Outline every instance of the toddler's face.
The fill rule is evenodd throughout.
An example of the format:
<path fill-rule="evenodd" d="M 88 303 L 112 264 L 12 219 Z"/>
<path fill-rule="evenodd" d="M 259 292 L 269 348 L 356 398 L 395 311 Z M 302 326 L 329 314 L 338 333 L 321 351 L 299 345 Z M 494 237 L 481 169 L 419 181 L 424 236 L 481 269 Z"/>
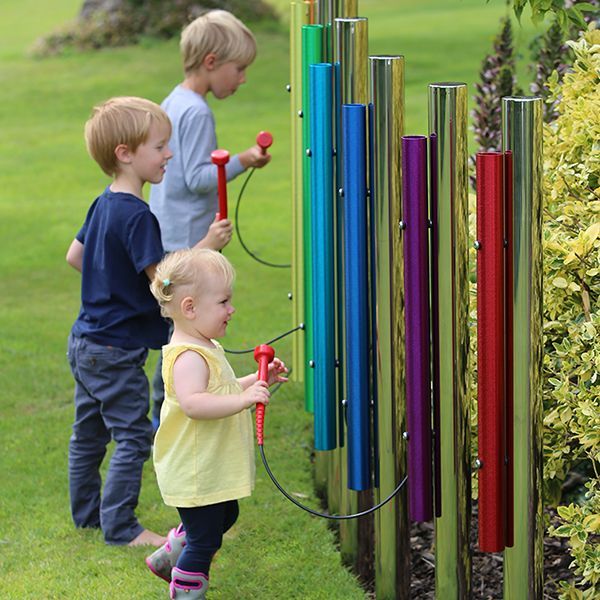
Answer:
<path fill-rule="evenodd" d="M 225 335 L 228 323 L 236 309 L 231 305 L 232 295 L 232 288 L 226 285 L 222 279 L 216 276 L 207 277 L 207 283 L 198 294 L 195 298 L 195 313 L 194 326 L 198 334 L 207 340 L 214 339 L 219 339 Z"/>
<path fill-rule="evenodd" d="M 221 64 L 212 71 L 211 84 L 211 90 L 214 96 L 218 99 L 223 99 L 235 93 L 239 86 L 246 82 L 245 76 L 246 66 L 237 63 L 233 61 L 229 61 Z"/>

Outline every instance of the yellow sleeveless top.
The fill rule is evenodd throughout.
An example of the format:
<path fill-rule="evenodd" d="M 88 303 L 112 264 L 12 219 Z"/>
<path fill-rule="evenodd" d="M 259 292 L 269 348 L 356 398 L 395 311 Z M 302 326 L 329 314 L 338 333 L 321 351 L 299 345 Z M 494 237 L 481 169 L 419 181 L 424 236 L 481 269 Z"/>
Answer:
<path fill-rule="evenodd" d="M 239 394 L 242 390 L 225 355 L 222 346 L 213 340 L 216 347 L 212 349 L 193 344 L 169 344 L 163 347 L 163 358 L 162 373 L 165 386 L 165 397 L 161 411 L 159 428 L 155 436 L 153 458 L 159 487 L 165 504 L 177 507 L 191 507 L 208 505 L 249 496 L 254 488 L 255 470 L 253 429 L 250 409 L 225 418 L 210 420 L 191 419 L 182 411 L 175 395 L 172 372 L 175 361 L 180 354 L 189 350 L 196 352 L 205 359 L 209 369 L 209 379 L 206 391 L 215 394 Z"/>

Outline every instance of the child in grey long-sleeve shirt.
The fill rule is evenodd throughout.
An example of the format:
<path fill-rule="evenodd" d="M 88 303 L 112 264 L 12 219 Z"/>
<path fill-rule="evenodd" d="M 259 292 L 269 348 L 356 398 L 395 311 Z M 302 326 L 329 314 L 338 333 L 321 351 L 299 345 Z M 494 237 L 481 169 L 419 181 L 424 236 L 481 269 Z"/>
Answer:
<path fill-rule="evenodd" d="M 220 250 L 230 242 L 233 229 L 229 219 L 218 220 L 217 168 L 211 161 L 210 155 L 217 147 L 214 116 L 205 99 L 209 92 L 217 99 L 223 99 L 233 94 L 245 80 L 245 70 L 254 60 L 256 53 L 256 42 L 253 35 L 245 25 L 229 12 L 221 10 L 211 10 L 191 22 L 182 32 L 180 46 L 183 58 L 184 81 L 176 86 L 162 104 L 172 123 L 172 134 L 169 143 L 173 156 L 161 183 L 151 186 L 149 201 L 150 209 L 159 221 L 163 246 L 166 252 L 191 247 L 204 238 L 204 247 Z M 251 167 L 260 168 L 270 162 L 271 156 L 256 144 L 231 158 L 226 167 L 227 180 L 232 179 Z M 153 427 L 157 428 L 164 394 L 160 360 L 153 381 Z"/>

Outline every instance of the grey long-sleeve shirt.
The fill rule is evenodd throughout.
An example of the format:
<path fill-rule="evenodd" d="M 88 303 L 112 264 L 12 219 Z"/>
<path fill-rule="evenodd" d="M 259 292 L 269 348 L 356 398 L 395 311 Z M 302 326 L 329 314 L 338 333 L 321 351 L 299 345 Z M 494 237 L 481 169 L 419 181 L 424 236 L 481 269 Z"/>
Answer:
<path fill-rule="evenodd" d="M 149 200 L 150 208 L 159 221 L 163 246 L 166 252 L 193 246 L 206 235 L 218 209 L 217 180 L 217 167 L 211 163 L 210 153 L 217 148 L 214 117 L 204 97 L 178 84 L 161 105 L 171 120 L 173 129 L 169 145 L 174 157 L 169 161 L 162 183 L 151 186 Z M 227 180 L 232 179 L 244 171 L 238 156 L 234 154 L 226 166 Z"/>

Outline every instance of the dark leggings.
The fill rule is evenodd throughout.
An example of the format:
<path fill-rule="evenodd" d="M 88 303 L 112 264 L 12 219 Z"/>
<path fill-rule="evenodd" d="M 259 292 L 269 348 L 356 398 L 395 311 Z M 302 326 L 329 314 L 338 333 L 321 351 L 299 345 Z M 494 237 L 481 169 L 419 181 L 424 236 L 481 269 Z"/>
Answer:
<path fill-rule="evenodd" d="M 221 546 L 223 535 L 237 520 L 239 513 L 239 508 L 237 499 L 216 504 L 201 507 L 183 508 L 177 508 L 186 533 L 186 545 L 177 562 L 176 567 L 189 572 L 209 574 L 210 566 L 213 556 Z"/>

